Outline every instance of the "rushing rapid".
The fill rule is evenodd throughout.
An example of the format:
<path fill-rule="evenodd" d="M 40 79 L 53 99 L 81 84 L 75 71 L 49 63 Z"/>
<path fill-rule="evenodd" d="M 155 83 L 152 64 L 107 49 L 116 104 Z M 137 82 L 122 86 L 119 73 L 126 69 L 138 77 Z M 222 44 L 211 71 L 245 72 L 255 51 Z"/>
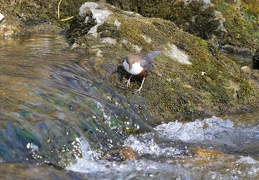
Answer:
<path fill-rule="evenodd" d="M 67 169 L 88 174 L 88 175 L 103 179 L 144 179 L 148 178 L 161 179 L 173 179 L 177 178 L 182 179 L 242 179 L 244 178 L 255 179 L 259 177 L 258 145 L 259 143 L 259 125 L 246 127 L 241 125 L 237 126 L 229 119 L 225 120 L 217 117 L 200 120 L 198 119 L 190 123 L 173 122 L 162 124 L 156 127 L 157 134 L 151 133 L 147 133 L 136 137 L 132 136 L 128 137 L 124 142 L 124 146 L 130 147 L 139 154 L 139 158 L 133 161 L 117 162 L 112 162 L 105 160 L 96 158 L 96 154 L 89 150 L 89 155 L 79 160 L 67 167 Z"/>

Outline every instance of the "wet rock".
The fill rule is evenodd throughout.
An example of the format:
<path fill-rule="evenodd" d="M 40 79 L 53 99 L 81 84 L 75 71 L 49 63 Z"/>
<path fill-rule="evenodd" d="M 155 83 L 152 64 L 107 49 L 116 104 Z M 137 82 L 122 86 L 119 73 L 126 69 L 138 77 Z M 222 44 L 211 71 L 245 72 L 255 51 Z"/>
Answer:
<path fill-rule="evenodd" d="M 259 69 L 259 49 L 257 49 L 253 57 L 253 69 Z"/>
<path fill-rule="evenodd" d="M 221 49 L 222 51 L 231 55 L 237 55 L 245 57 L 249 57 L 252 56 L 251 50 L 248 48 L 243 47 L 239 47 L 232 45 L 225 45 L 221 47 Z"/>
<path fill-rule="evenodd" d="M 81 141 L 79 133 L 74 128 L 57 121 L 48 122 L 40 122 L 36 127 L 32 126 L 29 121 L 24 121 L 23 125 L 27 125 L 26 129 L 22 128 L 11 123 L 7 124 L 7 130 L 2 127 L 2 130 L 0 134 L 2 138 L 0 143 L 2 151 L 1 158 L 1 162 L 22 162 L 43 164 L 45 162 L 53 162 L 62 167 L 63 167 L 77 156 L 80 157 L 81 153 L 80 147 Z M 30 112 L 21 110 L 19 113 L 24 116 L 29 116 Z M 41 133 L 34 133 L 39 132 Z"/>
<path fill-rule="evenodd" d="M 59 170 L 50 166 L 40 166 L 28 164 L 14 163 L 0 163 L 0 178 L 3 179 L 54 179 L 82 179 L 88 179 L 87 175 L 63 170 Z"/>
<path fill-rule="evenodd" d="M 126 146 L 127 147 L 114 147 L 110 150 L 104 155 L 105 159 L 107 159 L 111 161 L 124 161 L 128 159 L 129 160 L 135 160 L 138 156 L 136 152 L 131 148 Z"/>
<path fill-rule="evenodd" d="M 78 37 L 83 36 L 83 35 L 88 33 L 92 27 L 93 27 L 98 23 L 96 23 L 94 18 L 92 17 L 93 15 L 91 11 L 89 11 L 85 12 L 84 16 L 77 16 L 70 22 L 70 26 L 67 32 L 67 37 L 70 43 L 71 44 L 75 44 L 74 43 L 78 44 L 80 43 L 76 41 Z M 72 45 L 74 46 L 76 45 Z"/>
<path fill-rule="evenodd" d="M 60 21 L 57 16 L 58 2 L 50 0 L 47 0 L 43 2 L 39 1 L 32 0 L 24 1 L 14 1 L 2 0 L 1 2 L 0 11 L 5 17 L 0 24 L 0 36 L 17 36 L 34 33 L 41 34 L 52 33 L 52 34 L 56 33 L 60 33 L 60 27 L 64 28 L 68 26 L 68 21 Z M 70 17 L 77 14 L 79 7 L 86 1 L 82 0 L 79 0 L 75 2 L 72 0 L 62 1 L 60 8 L 60 19 Z M 49 25 L 52 25 L 52 29 L 56 29 L 53 31 L 49 30 Z M 38 25 L 41 27 L 33 27 Z M 44 26 L 45 26 L 46 24 L 46 30 Z"/>
<path fill-rule="evenodd" d="M 192 149 L 191 152 L 192 154 L 193 152 L 194 156 L 201 158 L 220 158 L 224 155 L 222 153 L 216 150 L 211 150 L 198 148 L 196 149 Z"/>

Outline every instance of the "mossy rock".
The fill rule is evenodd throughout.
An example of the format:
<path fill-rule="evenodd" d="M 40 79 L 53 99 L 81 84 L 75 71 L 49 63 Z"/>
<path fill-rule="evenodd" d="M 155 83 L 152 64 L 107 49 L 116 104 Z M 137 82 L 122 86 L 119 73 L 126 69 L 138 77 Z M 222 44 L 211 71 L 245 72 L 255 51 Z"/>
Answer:
<path fill-rule="evenodd" d="M 232 1 L 214 0 L 210 2 L 202 1 L 192 1 L 188 2 L 180 0 L 150 1 L 143 1 L 108 0 L 107 2 L 112 4 L 124 10 L 137 12 L 146 17 L 156 17 L 166 19 L 171 21 L 184 30 L 202 38 L 206 40 L 210 39 L 213 42 L 223 47 L 231 45 L 231 48 L 236 52 L 243 50 L 253 52 L 258 48 L 259 24 L 258 18 L 259 16 L 259 10 L 257 6 L 254 5 L 258 3 L 258 0 L 240 1 Z"/>
<path fill-rule="evenodd" d="M 148 108 L 157 120 L 157 122 L 152 121 L 151 124 L 172 120 L 176 118 L 182 119 L 199 116 L 205 116 L 246 112 L 258 107 L 258 84 L 253 81 L 241 71 L 239 66 L 229 59 L 222 53 L 211 43 L 181 30 L 173 23 L 169 21 L 156 18 L 146 18 L 134 13 L 125 12 L 105 4 L 99 4 L 98 10 L 102 9 L 111 13 L 97 28 L 96 44 L 85 47 L 91 58 L 97 58 L 97 51 L 101 52 L 98 56 L 98 63 L 95 67 L 97 72 L 101 72 L 103 78 L 109 78 L 113 84 L 124 87 L 121 78 L 126 77 L 123 71 L 116 71 L 116 68 L 107 68 L 112 66 L 120 69 L 123 57 L 131 53 L 141 52 L 146 53 L 157 48 L 163 52 L 156 59 L 154 63 L 155 69 L 149 74 L 142 93 L 138 95 L 132 93 L 134 88 L 138 87 L 141 80 L 137 78 L 133 79 L 133 86 L 128 90 L 121 89 L 131 101 L 136 101 L 137 104 L 141 102 L 140 107 Z M 78 37 L 76 41 L 86 44 L 88 43 L 83 40 L 93 36 L 89 33 Z M 102 42 L 103 37 L 114 39 L 116 43 Z"/>
<path fill-rule="evenodd" d="M 58 5 L 59 1 L 45 0 L 47 1 L 29 0 L 13 0 L 15 1 L 2 0 L 1 2 L 0 11 L 5 17 L 3 21 L 0 24 L 0 36 L 14 36 L 30 34 L 50 34 L 54 33 L 56 34 L 62 31 L 61 27 L 63 28 L 68 26 L 68 21 L 60 22 L 61 19 L 66 18 L 77 15 L 79 7 L 86 1 L 82 0 L 77 1 L 67 0 L 63 0 L 60 7 L 60 18 L 58 20 L 57 8 L 58 10 Z"/>

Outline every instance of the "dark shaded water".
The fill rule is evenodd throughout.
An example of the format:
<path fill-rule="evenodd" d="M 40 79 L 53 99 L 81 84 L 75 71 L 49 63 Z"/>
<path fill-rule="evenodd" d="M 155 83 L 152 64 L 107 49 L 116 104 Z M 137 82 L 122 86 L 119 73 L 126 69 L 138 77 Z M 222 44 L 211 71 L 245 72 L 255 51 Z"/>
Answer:
<path fill-rule="evenodd" d="M 0 39 L 0 46 L 0 131 L 0 179 L 15 179 L 20 178 L 25 179 L 29 177 L 36 179 L 71 179 L 75 178 L 82 179 L 154 179 L 259 179 L 259 135 L 258 114 L 245 115 L 226 120 L 216 117 L 185 123 L 176 121 L 158 126 L 153 130 L 144 120 L 152 119 L 147 112 L 138 110 L 138 99 L 134 102 L 128 100 L 119 84 L 113 81 L 116 76 L 116 69 L 108 65 L 104 67 L 107 72 L 108 76 L 102 76 L 98 68 L 94 68 L 99 64 L 93 59 L 84 58 L 83 55 L 70 51 L 63 36 L 33 36 L 20 39 Z M 139 154 L 139 158 L 133 161 L 113 162 L 101 158 L 104 151 L 115 145 L 129 146 Z M 65 170 L 61 168 L 66 165 Z"/>

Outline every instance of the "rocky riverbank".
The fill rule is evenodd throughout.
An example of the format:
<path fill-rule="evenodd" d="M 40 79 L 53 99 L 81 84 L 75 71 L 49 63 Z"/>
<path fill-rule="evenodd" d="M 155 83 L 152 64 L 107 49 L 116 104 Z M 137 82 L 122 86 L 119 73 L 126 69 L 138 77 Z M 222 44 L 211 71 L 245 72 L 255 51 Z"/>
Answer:
<path fill-rule="evenodd" d="M 36 34 L 64 34 L 72 51 L 82 53 L 84 58 L 77 61 L 69 60 L 67 54 L 63 54 L 62 50 L 58 51 L 52 48 L 50 52 L 59 52 L 59 59 L 66 58 L 68 61 L 58 62 L 53 67 L 52 60 L 48 58 L 48 53 L 44 57 L 49 60 L 44 68 L 45 76 L 38 75 L 45 84 L 38 87 L 36 82 L 29 82 L 26 75 L 19 79 L 19 75 L 12 77 L 12 72 L 6 71 L 7 79 L 3 78 L 2 82 L 7 83 L 6 88 L 3 92 L 3 116 L 5 120 L 2 127 L 2 146 L 3 161 L 15 161 L 38 162 L 49 160 L 65 165 L 81 155 L 80 138 L 85 137 L 92 148 L 106 150 L 119 143 L 129 135 L 153 131 L 152 127 L 166 121 L 184 120 L 191 121 L 197 117 L 209 117 L 213 115 L 235 115 L 254 111 L 258 108 L 259 98 L 258 71 L 247 68 L 242 68 L 218 49 L 227 47 L 244 48 L 251 54 L 256 49 L 256 32 L 240 37 L 236 34 L 224 34 L 233 30 L 226 25 L 228 18 L 220 10 L 211 5 L 207 7 L 203 2 L 201 7 L 194 1 L 186 5 L 193 16 L 187 16 L 196 23 L 189 27 L 186 21 L 180 23 L 158 18 L 148 17 L 129 11 L 125 11 L 105 3 L 90 3 L 66 1 L 62 2 L 59 19 L 57 13 L 58 2 L 48 1 L 41 2 L 35 1 L 3 1 L 0 9 L 0 13 L 4 16 L 0 23 L 0 33 L 2 37 L 13 36 L 22 36 Z M 158 48 L 161 52 L 154 62 L 154 70 L 150 73 L 140 94 L 135 94 L 133 90 L 141 84 L 141 79 L 134 78 L 130 89 L 123 83 L 128 76 L 122 66 L 122 59 L 130 53 L 146 53 Z M 24 61 L 33 67 L 26 71 L 38 73 L 37 62 L 34 67 L 27 61 L 28 55 L 35 56 L 31 51 L 30 45 L 27 51 L 18 53 L 24 53 Z M 202 27 L 206 19 L 202 15 L 219 18 L 205 26 L 214 27 L 208 31 Z M 237 8 L 236 5 L 221 3 L 224 8 Z M 21 84 L 18 89 L 15 83 L 11 83 L 12 78 Z M 8 68 L 3 68 L 11 71 L 13 66 L 4 61 Z M 16 67 L 26 67 L 27 64 L 17 63 Z M 16 87 L 22 95 L 25 91 L 25 95 L 16 96 Z M 203 19 L 203 23 L 197 24 L 199 18 Z M 27 91 L 31 96 L 32 100 L 27 98 Z M 19 43 L 15 48 L 19 49 L 22 47 Z M 61 20 L 74 16 L 71 20 Z M 196 20 L 194 12 L 198 12 Z M 191 30 L 194 26 L 200 27 L 195 29 Z M 246 33 L 244 28 L 240 33 Z M 229 36 L 233 39 L 223 39 Z M 11 144 L 15 140 L 15 147 Z M 238 30 L 240 24 L 236 23 Z M 34 78 L 34 73 L 29 75 Z M 205 10 L 199 9 L 204 6 Z M 251 23 L 255 21 L 252 17 Z"/>

